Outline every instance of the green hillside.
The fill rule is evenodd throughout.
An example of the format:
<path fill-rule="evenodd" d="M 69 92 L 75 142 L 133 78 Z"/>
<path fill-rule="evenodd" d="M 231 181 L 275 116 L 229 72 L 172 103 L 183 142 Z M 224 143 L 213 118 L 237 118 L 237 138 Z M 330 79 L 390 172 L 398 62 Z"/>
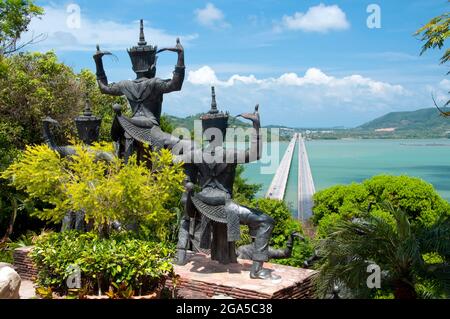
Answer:
<path fill-rule="evenodd" d="M 393 112 L 380 117 L 353 129 L 330 129 L 326 130 L 318 129 L 309 137 L 315 139 L 334 139 L 351 138 L 374 139 L 415 139 L 438 138 L 450 138 L 450 118 L 443 117 L 436 108 L 428 108 L 415 111 L 399 112 Z M 448 112 L 450 108 L 443 108 L 443 111 Z"/>
<path fill-rule="evenodd" d="M 374 139 L 372 138 L 401 139 L 405 139 L 412 138 L 416 139 L 425 138 L 450 138 L 450 118 L 444 118 L 436 108 L 429 108 L 415 111 L 401 112 L 394 112 L 387 114 L 353 129 L 332 128 L 330 129 L 310 129 L 314 132 L 308 136 L 314 139 L 330 139 L 353 138 Z M 182 118 L 169 115 L 164 115 L 174 127 L 185 127 L 192 131 L 194 127 L 194 121 L 200 118 L 200 114 Z M 230 127 L 249 127 L 251 124 L 232 117 L 230 117 Z M 294 130 L 289 130 L 285 128 L 280 131 L 279 140 L 290 140 Z M 280 128 L 282 126 L 272 125 L 266 128 Z M 295 129 L 296 131 L 304 133 L 307 129 Z M 442 109 L 443 111 L 450 112 L 450 107 Z"/>
<path fill-rule="evenodd" d="M 363 125 L 357 128 L 364 130 L 376 130 L 390 128 L 395 128 L 396 131 L 446 131 L 450 130 L 450 119 L 447 119 L 441 116 L 437 109 L 433 108 L 429 108 L 410 112 L 395 112 L 387 114 Z M 450 108 L 445 108 L 444 111 L 450 111 Z"/>

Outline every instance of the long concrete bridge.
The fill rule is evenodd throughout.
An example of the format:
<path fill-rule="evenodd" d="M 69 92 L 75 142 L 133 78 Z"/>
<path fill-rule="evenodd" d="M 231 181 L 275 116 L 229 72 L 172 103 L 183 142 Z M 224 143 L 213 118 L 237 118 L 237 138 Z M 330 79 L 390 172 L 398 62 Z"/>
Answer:
<path fill-rule="evenodd" d="M 267 193 L 266 198 L 274 199 L 279 200 L 283 200 L 285 196 L 286 188 L 289 176 L 292 160 L 294 154 L 296 143 L 298 138 L 298 134 L 294 134 L 293 138 L 290 142 L 282 160 L 280 163 L 276 173 Z"/>
<path fill-rule="evenodd" d="M 284 200 L 288 180 L 292 163 L 292 159 L 294 154 L 297 141 L 299 142 L 298 165 L 298 220 L 305 221 L 312 216 L 313 200 L 313 196 L 316 192 L 304 138 L 299 134 L 295 134 L 288 146 L 283 158 L 279 165 L 278 169 L 267 192 L 266 198 L 280 200 Z"/>
<path fill-rule="evenodd" d="M 304 139 L 300 134 L 299 137 L 299 154 L 298 158 L 299 162 L 298 169 L 298 220 L 305 221 L 312 216 L 312 209 L 314 205 L 313 197 L 316 192 L 309 161 L 309 159 Z"/>

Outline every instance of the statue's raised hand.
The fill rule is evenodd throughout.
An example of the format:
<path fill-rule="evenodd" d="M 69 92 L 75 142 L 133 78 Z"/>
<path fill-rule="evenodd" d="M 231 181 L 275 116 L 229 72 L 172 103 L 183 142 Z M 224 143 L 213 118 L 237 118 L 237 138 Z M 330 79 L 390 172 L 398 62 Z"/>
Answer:
<path fill-rule="evenodd" d="M 184 52 L 184 47 L 182 46 L 179 38 L 177 38 L 176 42 L 176 46 L 171 48 L 164 48 L 157 51 L 157 53 L 160 53 L 166 51 L 176 52 L 179 53 L 179 54 Z"/>
<path fill-rule="evenodd" d="M 255 106 L 255 112 L 253 113 L 244 113 L 237 116 L 237 117 L 241 117 L 245 119 L 251 120 L 252 122 L 258 126 L 260 125 L 260 119 L 259 108 L 259 104 Z"/>
<path fill-rule="evenodd" d="M 178 53 L 184 52 L 184 48 L 181 43 L 179 38 L 177 38 L 176 43 L 176 48 Z"/>
<path fill-rule="evenodd" d="M 97 44 L 96 48 L 97 50 L 93 56 L 94 60 L 101 59 L 103 56 L 108 55 L 112 55 L 112 53 L 108 51 L 102 51 L 100 50 L 100 46 Z"/>

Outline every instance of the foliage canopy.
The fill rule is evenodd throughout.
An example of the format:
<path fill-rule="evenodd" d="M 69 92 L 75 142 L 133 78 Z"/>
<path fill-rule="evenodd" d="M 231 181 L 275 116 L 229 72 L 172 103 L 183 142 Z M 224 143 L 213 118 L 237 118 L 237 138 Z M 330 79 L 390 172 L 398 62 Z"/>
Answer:
<path fill-rule="evenodd" d="M 0 0 L 0 56 L 10 54 L 16 51 L 24 45 L 17 47 L 17 43 L 20 38 L 22 33 L 27 31 L 32 18 L 41 16 L 44 12 L 42 8 L 36 5 L 33 0 Z"/>
<path fill-rule="evenodd" d="M 405 212 L 413 224 L 429 227 L 435 223 L 441 216 L 450 214 L 450 204 L 440 197 L 440 196 L 434 189 L 432 185 L 420 179 L 406 176 L 398 176 L 380 175 L 367 180 L 359 184 L 355 183 L 350 185 L 338 185 L 319 192 L 314 196 L 313 221 L 315 225 L 318 225 L 318 235 L 324 237 L 327 235 L 329 226 L 332 226 L 338 219 L 349 220 L 360 216 L 367 211 L 373 215 L 389 218 L 390 214 L 385 208 L 383 203 L 389 201 L 395 209 L 399 209 Z"/>

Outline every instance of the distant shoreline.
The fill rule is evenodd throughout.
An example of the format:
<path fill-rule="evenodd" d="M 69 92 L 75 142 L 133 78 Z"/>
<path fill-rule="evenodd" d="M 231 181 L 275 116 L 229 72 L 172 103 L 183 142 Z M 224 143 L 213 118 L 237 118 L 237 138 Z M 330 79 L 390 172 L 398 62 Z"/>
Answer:
<path fill-rule="evenodd" d="M 448 141 L 448 142 L 450 146 L 450 138 L 442 137 L 334 137 L 329 137 L 331 138 L 325 137 L 319 137 L 315 138 L 315 137 L 311 138 L 307 137 L 307 140 L 359 140 L 357 141 L 366 140 L 390 140 L 394 141 L 397 140 L 412 140 L 410 141 L 419 140 L 429 140 L 444 141 Z M 443 144 L 447 145 L 446 143 Z"/>

